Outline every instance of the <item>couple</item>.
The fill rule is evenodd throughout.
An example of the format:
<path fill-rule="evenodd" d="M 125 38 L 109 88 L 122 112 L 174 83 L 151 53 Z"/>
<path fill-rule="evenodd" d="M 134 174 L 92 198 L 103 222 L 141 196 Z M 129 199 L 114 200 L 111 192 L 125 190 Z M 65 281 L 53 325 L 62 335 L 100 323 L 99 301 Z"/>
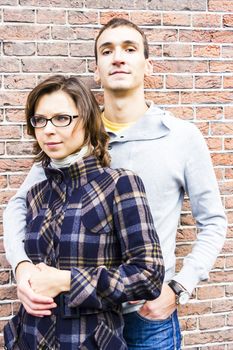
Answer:
<path fill-rule="evenodd" d="M 64 224 L 79 227 L 80 223 L 78 219 L 71 223 L 65 215 L 69 209 L 78 212 L 78 204 L 72 202 L 65 213 L 60 206 L 69 194 L 68 179 L 73 186 L 77 182 L 77 199 L 80 195 L 78 183 L 80 170 L 84 176 L 85 181 L 89 181 L 86 172 L 89 168 L 91 180 L 97 170 L 86 155 L 94 151 L 83 147 L 77 155 L 71 137 L 67 143 L 67 151 L 57 159 L 52 158 L 52 166 L 44 162 L 45 169 L 35 163 L 18 193 L 10 202 L 4 215 L 5 244 L 7 257 L 16 273 L 18 296 L 27 312 L 29 321 L 42 325 L 42 334 L 47 321 L 52 329 L 61 326 L 53 322 L 57 309 L 68 309 L 66 298 L 53 298 L 61 286 L 63 292 L 78 286 L 74 293 L 74 303 L 82 303 L 86 309 L 85 298 L 102 311 L 101 316 L 103 321 L 104 308 L 110 303 L 112 308 L 115 291 L 117 296 L 116 308 L 102 328 L 108 336 L 96 339 L 110 339 L 111 328 L 117 330 L 117 338 L 123 348 L 125 338 L 129 350 L 152 349 L 181 349 L 181 338 L 176 309 L 178 304 L 186 303 L 197 283 L 208 278 L 208 274 L 223 244 L 226 231 L 226 222 L 210 157 L 205 143 L 199 131 L 192 124 L 175 118 L 155 106 L 144 98 L 144 77 L 152 73 L 152 65 L 149 59 L 148 44 L 144 33 L 130 21 L 115 18 L 100 30 L 95 43 L 96 66 L 95 79 L 103 85 L 105 106 L 101 116 L 110 139 L 111 168 L 123 168 L 132 170 L 141 177 L 144 182 L 156 230 L 158 234 L 163 254 L 165 267 L 165 281 L 158 297 L 162 275 L 154 277 L 149 260 L 153 261 L 154 272 L 161 271 L 159 247 L 156 235 L 151 224 L 150 213 L 144 198 L 144 190 L 138 177 L 129 172 L 116 171 L 114 176 L 110 170 L 106 170 L 109 178 L 103 185 L 114 184 L 114 194 L 109 194 L 114 203 L 119 203 L 117 210 L 123 217 L 114 219 L 118 224 L 121 235 L 119 241 L 124 243 L 120 249 L 126 260 L 132 270 L 121 270 L 122 274 L 110 272 L 113 264 L 119 265 L 119 260 L 112 257 L 112 240 L 103 243 L 111 250 L 98 255 L 89 248 L 93 241 L 83 242 L 78 248 L 82 251 L 78 263 L 84 266 L 83 258 L 109 268 L 98 273 L 89 271 L 81 275 L 79 269 L 66 270 L 67 264 L 77 263 L 78 256 L 73 257 L 76 245 L 64 237 L 64 259 L 58 280 L 62 281 L 56 290 L 51 287 L 58 248 L 59 234 L 56 229 L 51 246 L 53 227 L 48 219 L 53 217 L 53 225 L 61 226 L 64 217 Z M 186 257 L 179 273 L 175 274 L 175 253 L 176 231 L 185 191 L 189 195 L 198 230 L 197 239 L 190 254 Z M 98 190 L 91 185 L 83 194 L 88 208 L 81 213 L 84 219 L 91 215 L 86 222 L 86 227 L 95 234 L 94 244 L 99 244 L 96 234 L 100 229 L 112 231 L 107 219 L 97 227 L 95 221 L 103 211 L 107 218 L 106 207 L 99 204 L 109 199 L 101 185 Z M 56 117 L 49 121 L 42 118 L 30 120 L 32 132 L 40 145 L 39 137 L 48 129 L 65 122 L 67 126 L 81 125 L 78 116 L 79 106 L 62 119 L 50 110 L 37 110 L 47 104 L 42 95 L 35 105 L 35 111 L 48 119 Z M 41 246 L 53 252 L 47 261 L 36 254 L 28 257 L 24 250 L 29 251 L 29 234 L 40 233 L 36 215 L 40 209 L 39 219 L 46 214 L 48 218 L 41 228 Z M 108 165 L 106 147 L 107 137 L 102 129 L 96 140 L 89 140 L 81 133 L 87 145 L 97 148 L 95 155 L 102 165 Z M 124 229 L 125 221 L 136 218 L 127 212 L 132 206 L 139 223 L 143 219 L 145 224 L 135 227 L 132 232 L 137 232 L 137 237 L 128 236 L 130 232 Z M 118 306 L 120 301 L 143 299 L 155 299 L 139 303 L 123 303 L 124 327 L 124 340 L 121 335 L 122 323 Z M 61 177 L 59 168 L 70 166 L 82 165 L 82 169 L 74 169 Z M 77 335 L 75 331 L 69 339 L 71 343 L 79 336 L 84 338 L 88 330 L 81 329 Z M 132 194 L 125 209 L 121 204 L 125 192 Z M 54 197 L 50 199 L 44 187 L 50 181 Z M 142 284 L 142 275 L 132 271 L 141 267 L 148 283 Z M 103 295 L 98 289 L 106 290 L 109 282 L 113 290 L 110 295 Z M 122 183 L 123 188 L 117 188 L 116 177 L 125 179 Z M 91 209 L 88 195 L 92 192 L 91 200 L 98 204 Z M 106 279 L 102 285 L 98 279 L 102 272 Z M 66 192 L 59 190 L 55 178 L 60 185 L 66 187 Z M 147 242 L 149 247 L 156 246 L 156 252 L 146 250 Z M 36 235 L 31 249 L 38 249 Z M 130 296 L 124 291 L 123 286 L 130 286 Z M 60 106 L 60 97 L 53 103 Z M 110 345 L 114 350 L 121 346 Z M 137 250 L 140 244 L 142 256 Z M 152 283 L 158 286 L 152 291 Z M 29 223 L 26 230 L 25 217 Z M 45 95 L 50 99 L 53 93 Z M 120 215 L 111 210 L 112 215 Z M 49 145 L 51 153 L 54 146 Z M 30 259 L 39 264 L 35 266 Z M 28 214 L 25 203 L 26 195 Z M 46 205 L 41 207 L 42 200 Z M 145 237 L 150 240 L 144 242 Z M 64 327 L 64 341 L 66 332 Z"/>

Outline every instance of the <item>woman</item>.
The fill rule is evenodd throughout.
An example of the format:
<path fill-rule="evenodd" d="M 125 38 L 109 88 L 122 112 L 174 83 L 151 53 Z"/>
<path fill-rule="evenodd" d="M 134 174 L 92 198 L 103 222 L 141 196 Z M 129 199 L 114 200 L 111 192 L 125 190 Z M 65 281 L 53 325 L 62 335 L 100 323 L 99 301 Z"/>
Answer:
<path fill-rule="evenodd" d="M 22 305 L 17 315 L 5 327 L 4 333 L 6 349 L 127 349 L 122 335 L 123 321 L 121 310 L 121 302 L 143 299 L 154 299 L 160 294 L 164 273 L 163 261 L 157 235 L 154 228 L 143 185 L 139 177 L 128 171 L 120 169 L 114 170 L 108 167 L 110 161 L 107 149 L 108 137 L 102 125 L 99 108 L 92 94 L 78 79 L 54 75 L 35 87 L 27 98 L 26 114 L 28 133 L 36 138 L 36 161 L 42 161 L 47 179 L 31 188 L 27 196 L 27 232 L 25 240 L 25 249 L 34 264 L 38 264 L 40 272 L 29 281 L 36 292 L 53 297 L 57 305 L 51 316 L 42 318 L 29 315 Z"/>

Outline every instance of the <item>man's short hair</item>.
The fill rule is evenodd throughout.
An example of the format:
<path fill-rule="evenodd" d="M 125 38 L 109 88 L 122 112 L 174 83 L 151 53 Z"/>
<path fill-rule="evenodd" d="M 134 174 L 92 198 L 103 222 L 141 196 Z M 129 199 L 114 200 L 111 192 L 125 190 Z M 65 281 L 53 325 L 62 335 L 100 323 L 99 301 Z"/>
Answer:
<path fill-rule="evenodd" d="M 145 34 L 137 25 L 130 21 L 126 19 L 122 18 L 115 17 L 112 19 L 103 26 L 100 30 L 95 40 L 95 47 L 94 47 L 96 63 L 97 63 L 97 43 L 99 38 L 104 31 L 110 28 L 112 28 L 110 29 L 120 27 L 122 26 L 132 28 L 139 32 L 141 35 L 143 40 L 144 50 L 144 55 L 146 59 L 149 57 L 149 47 L 147 39 Z"/>

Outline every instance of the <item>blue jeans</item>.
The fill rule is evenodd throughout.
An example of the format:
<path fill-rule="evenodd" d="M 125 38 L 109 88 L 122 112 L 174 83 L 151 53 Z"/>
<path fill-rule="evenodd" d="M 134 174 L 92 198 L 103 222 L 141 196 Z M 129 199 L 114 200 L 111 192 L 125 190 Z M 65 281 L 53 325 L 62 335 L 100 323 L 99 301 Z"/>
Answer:
<path fill-rule="evenodd" d="M 124 329 L 124 337 L 126 341 L 128 346 L 128 350 L 181 350 L 181 334 L 176 310 L 168 319 L 164 320 L 151 320 L 141 316 L 138 312 L 134 312 L 124 315 L 125 326 Z"/>

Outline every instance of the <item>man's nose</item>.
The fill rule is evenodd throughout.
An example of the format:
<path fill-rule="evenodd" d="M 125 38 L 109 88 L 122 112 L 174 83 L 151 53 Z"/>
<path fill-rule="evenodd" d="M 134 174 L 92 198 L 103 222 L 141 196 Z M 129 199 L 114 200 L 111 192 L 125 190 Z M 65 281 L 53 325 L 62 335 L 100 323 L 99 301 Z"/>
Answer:
<path fill-rule="evenodd" d="M 119 65 L 117 66 L 121 65 L 125 63 L 124 55 L 121 49 L 116 49 L 113 56 L 113 64 L 115 65 Z"/>

